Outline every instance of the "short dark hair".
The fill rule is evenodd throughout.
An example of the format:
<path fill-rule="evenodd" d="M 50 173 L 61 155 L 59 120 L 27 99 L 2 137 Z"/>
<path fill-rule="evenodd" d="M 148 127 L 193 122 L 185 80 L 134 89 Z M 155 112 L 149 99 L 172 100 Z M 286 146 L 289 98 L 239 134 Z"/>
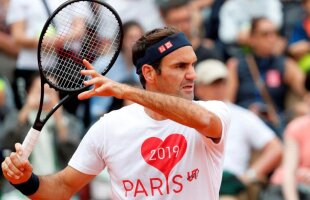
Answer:
<path fill-rule="evenodd" d="M 156 0 L 156 3 L 159 9 L 162 16 L 165 17 L 170 10 L 185 6 L 187 6 L 189 2 L 189 0 Z"/>
<path fill-rule="evenodd" d="M 136 22 L 138 21 L 131 20 L 126 22 L 123 24 L 123 31 L 124 33 L 128 32 L 129 29 L 133 27 L 137 27 L 143 32 L 144 30 L 140 23 Z"/>
<path fill-rule="evenodd" d="M 251 24 L 250 33 L 252 34 L 257 30 L 257 26 L 258 27 L 260 22 L 265 20 L 269 20 L 265 17 L 256 17 L 251 20 Z"/>
<path fill-rule="evenodd" d="M 167 37 L 180 32 L 180 31 L 173 27 L 165 27 L 163 28 L 158 28 L 145 33 L 134 45 L 132 51 L 132 57 L 133 63 L 136 67 L 137 65 L 137 60 L 145 56 L 145 52 L 147 48 L 160 41 Z M 162 73 L 161 72 L 160 68 L 161 60 L 158 60 L 160 61 L 151 64 L 158 74 Z M 140 81 L 143 87 L 144 89 L 146 81 L 142 73 L 137 74 L 139 75 Z"/>

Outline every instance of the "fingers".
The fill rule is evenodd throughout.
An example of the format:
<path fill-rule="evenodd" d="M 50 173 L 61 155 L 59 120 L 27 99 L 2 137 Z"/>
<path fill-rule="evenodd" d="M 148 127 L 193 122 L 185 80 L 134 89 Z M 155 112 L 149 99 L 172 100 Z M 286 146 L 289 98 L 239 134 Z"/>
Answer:
<path fill-rule="evenodd" d="M 20 159 L 23 153 L 21 144 L 15 144 L 16 152 L 12 152 L 9 157 L 8 155 L 2 163 L 1 166 L 3 173 L 4 177 L 9 181 L 14 184 L 19 184 L 24 182 L 28 180 L 31 175 L 32 171 L 32 167 L 27 159 L 25 162 Z"/>
<path fill-rule="evenodd" d="M 19 159 L 16 153 L 12 152 L 10 156 L 8 158 L 7 156 L 5 160 L 2 164 L 2 169 L 4 174 L 5 173 L 9 176 L 16 179 L 20 179 L 21 176 L 23 176 L 23 170 L 24 172 L 23 164 Z"/>
<path fill-rule="evenodd" d="M 94 90 L 88 90 L 90 91 L 86 91 L 79 94 L 78 97 L 79 100 L 84 100 L 92 97 L 97 95 L 97 92 Z"/>
<path fill-rule="evenodd" d="M 23 153 L 22 146 L 20 143 L 16 143 L 15 145 L 16 153 L 21 157 Z"/>
<path fill-rule="evenodd" d="M 94 70 L 95 68 L 85 59 L 83 59 L 83 63 L 85 67 L 89 70 Z"/>

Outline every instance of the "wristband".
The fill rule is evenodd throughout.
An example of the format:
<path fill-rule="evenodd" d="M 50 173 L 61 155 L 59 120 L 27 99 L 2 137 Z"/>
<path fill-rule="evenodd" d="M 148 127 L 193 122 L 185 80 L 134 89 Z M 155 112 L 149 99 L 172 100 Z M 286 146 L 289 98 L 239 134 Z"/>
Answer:
<path fill-rule="evenodd" d="M 39 186 L 39 177 L 33 173 L 32 173 L 31 177 L 25 182 L 20 184 L 10 184 L 12 185 L 17 189 L 23 194 L 27 196 L 29 196 L 33 194 L 38 190 Z"/>

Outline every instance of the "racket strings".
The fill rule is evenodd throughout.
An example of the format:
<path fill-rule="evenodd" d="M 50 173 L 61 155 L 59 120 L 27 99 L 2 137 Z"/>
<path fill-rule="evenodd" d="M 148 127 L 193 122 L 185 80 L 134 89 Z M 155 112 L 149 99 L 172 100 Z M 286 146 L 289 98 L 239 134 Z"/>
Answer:
<path fill-rule="evenodd" d="M 79 1 L 65 7 L 54 16 L 53 23 L 47 28 L 42 41 L 42 45 L 40 53 L 42 70 L 44 75 L 49 82 L 57 88 L 64 90 L 72 91 L 84 88 L 83 81 L 88 78 L 80 74 L 80 71 L 85 68 L 82 63 L 82 59 L 87 59 L 92 63 L 97 62 L 101 64 L 95 69 L 100 73 L 104 72 L 112 60 L 116 52 L 119 48 L 121 39 L 120 27 L 121 25 L 113 13 L 107 8 L 99 4 L 98 4 L 91 8 L 88 1 Z M 72 27 L 72 19 L 77 16 L 83 19 L 84 30 L 80 30 L 76 27 Z M 61 46 L 56 42 L 61 39 L 65 37 L 65 40 Z M 81 33 L 81 31 L 86 32 L 76 39 L 76 33 Z M 55 33 L 55 25 L 57 29 Z"/>

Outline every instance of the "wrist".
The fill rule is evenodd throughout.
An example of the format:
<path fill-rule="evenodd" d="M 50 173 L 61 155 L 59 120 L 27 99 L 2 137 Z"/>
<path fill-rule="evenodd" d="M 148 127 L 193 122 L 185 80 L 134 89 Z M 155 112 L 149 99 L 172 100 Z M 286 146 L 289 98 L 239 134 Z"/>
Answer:
<path fill-rule="evenodd" d="M 39 186 L 39 177 L 33 173 L 32 173 L 31 177 L 25 182 L 20 184 L 15 184 L 11 183 L 12 187 L 13 186 L 23 194 L 27 196 L 29 196 L 33 194 L 38 190 Z"/>
<path fill-rule="evenodd" d="M 257 180 L 257 173 L 254 169 L 250 168 L 245 172 L 245 175 L 248 181 L 251 182 L 256 182 Z"/>

